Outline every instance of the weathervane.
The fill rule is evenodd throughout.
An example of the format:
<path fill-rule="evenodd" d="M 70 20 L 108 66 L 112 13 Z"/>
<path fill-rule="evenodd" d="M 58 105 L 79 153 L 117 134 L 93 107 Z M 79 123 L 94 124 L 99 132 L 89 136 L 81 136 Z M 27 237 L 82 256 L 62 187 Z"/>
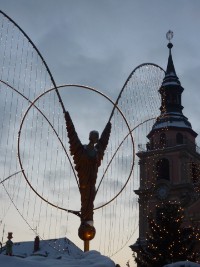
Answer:
<path fill-rule="evenodd" d="M 174 33 L 173 35 L 173 31 L 169 30 L 166 34 L 166 38 L 169 42 L 170 44 L 171 42 L 171 38 L 172 40 Z"/>

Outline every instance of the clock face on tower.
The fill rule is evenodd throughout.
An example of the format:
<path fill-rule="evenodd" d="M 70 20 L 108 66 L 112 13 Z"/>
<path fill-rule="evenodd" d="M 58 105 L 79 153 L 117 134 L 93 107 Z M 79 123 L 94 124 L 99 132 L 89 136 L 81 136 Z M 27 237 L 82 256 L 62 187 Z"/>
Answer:
<path fill-rule="evenodd" d="M 156 191 L 157 197 L 162 200 L 166 199 L 168 195 L 169 189 L 166 185 L 162 184 L 161 186 L 160 184 Z"/>

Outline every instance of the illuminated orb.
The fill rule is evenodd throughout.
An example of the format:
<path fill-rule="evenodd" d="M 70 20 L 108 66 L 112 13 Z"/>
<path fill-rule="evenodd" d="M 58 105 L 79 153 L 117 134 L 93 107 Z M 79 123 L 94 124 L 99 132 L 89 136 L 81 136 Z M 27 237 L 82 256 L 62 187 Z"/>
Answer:
<path fill-rule="evenodd" d="M 95 226 L 92 226 L 88 224 L 81 224 L 78 230 L 78 234 L 81 240 L 82 239 L 84 241 L 91 240 L 95 237 L 96 231 L 94 227 Z"/>

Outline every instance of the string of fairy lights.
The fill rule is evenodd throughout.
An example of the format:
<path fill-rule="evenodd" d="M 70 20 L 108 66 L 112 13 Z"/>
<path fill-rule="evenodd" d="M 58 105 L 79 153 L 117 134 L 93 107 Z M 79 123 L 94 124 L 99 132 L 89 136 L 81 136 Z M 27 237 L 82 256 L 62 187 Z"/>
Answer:
<path fill-rule="evenodd" d="M 198 262 L 199 256 L 199 251 L 194 249 L 194 243 L 200 241 L 200 234 L 199 229 L 195 226 L 187 225 L 183 226 L 185 216 L 184 209 L 179 202 L 175 201 L 169 201 L 164 203 L 160 203 L 160 205 L 156 205 L 156 215 L 151 212 L 149 213 L 148 218 L 149 229 L 145 243 L 141 244 L 137 253 L 136 259 L 137 263 L 141 263 L 145 266 L 152 264 L 156 265 L 158 264 L 162 265 L 168 262 L 173 262 L 183 260 L 188 260 Z"/>
<path fill-rule="evenodd" d="M 68 208 L 72 204 L 71 199 L 71 188 L 76 187 L 70 171 L 67 187 L 63 179 L 63 168 L 68 165 L 66 157 L 62 156 L 56 138 L 43 116 L 40 117 L 37 111 L 33 108 L 28 115 L 21 133 L 23 142 L 21 149 L 21 156 L 23 159 L 23 165 L 30 182 L 36 190 L 40 190 L 40 194 L 47 199 L 55 198 L 55 203 L 60 204 L 68 203 Z M 6 44 L 10 38 L 13 40 L 12 50 L 8 45 L 3 46 L 5 50 L 1 50 L 4 55 L 4 64 L 3 68 L 9 67 L 17 79 L 10 80 L 10 76 L 2 74 L 2 80 L 6 80 L 8 84 L 24 95 L 24 99 L 19 95 L 15 95 L 6 84 L 1 84 L 2 92 L 6 92 L 6 108 L 15 107 L 15 112 L 9 111 L 10 116 L 16 115 L 12 120 L 17 127 L 21 119 L 20 111 L 24 112 L 28 103 L 40 92 L 42 92 L 53 86 L 46 74 L 44 64 L 41 63 L 37 54 L 33 51 L 28 41 L 13 26 L 12 37 L 10 37 L 10 27 L 4 24 L 6 19 L 3 16 L 2 27 L 2 36 L 7 41 L 1 40 Z M 61 235 L 60 229 L 64 229 L 62 234 L 69 235 L 70 229 L 69 216 L 45 203 L 34 194 L 28 184 L 24 182 L 23 176 L 20 173 L 13 181 L 9 180 L 5 185 L 13 201 L 19 209 L 24 220 L 30 224 L 32 229 L 37 229 L 37 234 L 44 238 L 49 238 Z M 137 223 L 132 227 L 133 217 L 137 218 L 132 211 L 137 212 L 137 199 L 133 202 L 130 196 L 134 187 L 134 179 L 131 179 L 126 188 L 113 204 L 104 209 L 100 212 L 104 212 L 104 222 L 100 236 L 104 233 L 103 237 L 100 241 L 106 254 L 110 255 L 114 253 L 126 244 L 135 230 Z M 108 200 L 119 191 L 126 179 L 126 174 L 123 182 L 121 172 L 126 172 L 130 167 L 131 162 L 130 157 L 132 159 L 128 137 L 121 147 L 113 161 L 108 171 L 99 195 Z M 61 121 L 60 111 L 55 110 L 56 104 L 58 107 L 57 99 L 54 94 L 50 94 L 45 98 L 39 100 L 37 106 L 45 115 L 53 118 L 53 126 L 62 137 L 63 143 L 67 143 L 66 132 Z M 119 112 L 115 112 L 113 119 L 113 124 L 114 132 L 111 145 L 110 156 L 116 150 L 123 137 L 127 135 L 127 130 L 121 123 L 121 118 Z M 137 98 L 131 92 L 131 88 L 134 84 L 130 77 L 128 82 L 124 91 L 123 96 L 129 85 L 129 94 L 127 99 L 131 99 L 130 106 L 124 104 L 122 96 L 118 104 L 122 103 L 122 107 L 126 107 L 125 115 L 134 111 L 130 107 L 138 105 L 138 99 L 143 99 L 137 92 L 138 88 L 134 88 Z M 116 247 L 115 229 L 122 229 L 128 235 L 123 235 L 123 241 L 118 236 L 118 243 Z M 121 217 L 117 220 L 113 220 L 110 216 L 111 214 L 116 216 L 118 207 Z M 125 211 L 122 205 L 124 201 L 128 201 L 127 209 Z M 20 61 L 19 65 L 14 64 L 15 67 L 10 66 L 12 61 Z M 107 235 L 112 242 L 112 246 L 108 248 Z M 134 122 L 133 126 L 143 121 L 137 118 Z M 111 181 L 114 186 L 111 191 L 106 184 L 111 184 Z M 142 68 L 137 68 L 138 72 L 141 70 L 140 77 L 145 76 L 142 72 Z M 145 95 L 144 88 L 146 84 L 140 92 L 140 94 Z M 57 170 L 55 175 L 51 175 L 51 170 Z M 64 186 L 68 192 L 67 197 L 63 190 Z M 110 160 L 108 151 L 106 163 Z M 80 202 L 72 203 L 80 207 Z M 8 132 L 12 133 L 13 129 L 9 128 Z M 47 181 L 41 178 L 48 176 Z M 14 147 L 14 140 L 10 143 Z M 113 182 L 108 179 L 114 177 Z M 124 218 L 121 225 L 120 218 Z M 15 42 L 17 38 L 17 43 L 14 50 Z M 122 211 L 127 213 L 122 216 Z M 151 66 L 147 69 L 151 72 Z M 10 168 L 8 173 L 13 172 Z M 8 95 L 13 95 L 13 99 Z M 96 211 L 97 217 L 99 211 Z M 45 153 L 41 153 L 44 149 Z"/>
<path fill-rule="evenodd" d="M 23 141 L 21 145 L 21 154 L 27 177 L 36 190 L 40 190 L 40 194 L 48 200 L 55 198 L 54 202 L 58 205 L 68 203 L 68 208 L 72 204 L 70 195 L 72 195 L 71 188 L 73 188 L 73 195 L 75 191 L 75 183 L 73 179 L 68 179 L 67 183 L 62 179 L 64 172 L 64 167 L 69 165 L 65 157 L 61 154 L 57 140 L 48 124 L 42 116 L 33 108 L 28 115 L 21 133 Z M 14 122 L 16 129 L 19 127 L 20 119 L 31 99 L 33 100 L 36 96 L 52 86 L 51 81 L 46 74 L 45 66 L 22 33 L 14 27 L 10 20 L 1 15 L 2 32 L 1 32 L 3 47 L 1 51 L 3 54 L 2 80 L 23 94 L 26 98 L 14 94 L 5 84 L 1 84 L 2 92 L 6 92 L 6 103 L 5 107 L 10 108 L 9 112 L 5 111 L 4 113 L 15 117 L 9 120 Z M 47 203 L 45 203 L 34 194 L 28 184 L 24 182 L 22 175 L 20 173 L 13 181 L 9 180 L 5 185 L 13 201 L 21 210 L 22 217 L 30 224 L 32 229 L 36 228 L 39 235 L 45 238 L 51 238 L 52 231 L 54 236 L 60 236 L 60 229 L 65 228 L 63 234 L 69 234 L 70 230 L 69 215 L 55 209 Z M 104 226 L 100 232 L 100 237 L 104 233 L 102 240 L 105 253 L 110 255 L 117 251 L 127 243 L 135 230 L 137 223 L 133 226 L 132 221 L 136 222 L 137 216 L 135 216 L 137 209 L 137 198 L 132 202 L 132 194 L 135 181 L 135 176 L 116 200 L 110 205 L 102 209 L 100 213 L 104 212 Z M 149 100 L 144 97 L 148 95 L 144 87 L 150 87 L 148 75 L 152 75 L 156 73 L 156 68 L 161 71 L 156 74 L 163 73 L 160 69 L 150 64 L 137 68 L 126 83 L 123 92 L 123 97 L 120 98 L 119 105 L 126 117 L 129 115 L 128 120 L 134 122 L 131 124 L 132 129 L 144 120 L 140 117 L 142 113 L 142 105 L 147 110 L 146 117 L 148 118 L 154 111 L 149 112 L 147 109 L 147 104 Z M 121 173 L 126 172 L 130 167 L 131 159 L 129 136 L 122 144 L 104 178 L 104 182 L 100 188 L 99 196 L 103 196 L 106 201 L 113 197 L 122 187 L 126 180 L 127 175 L 124 175 L 125 179 L 123 182 Z M 40 99 L 37 104 L 37 108 L 42 111 L 45 115 L 53 118 L 53 126 L 62 138 L 62 143 L 67 143 L 66 134 L 64 124 L 61 120 L 61 110 L 54 107 L 59 107 L 57 99 L 54 93 L 44 98 Z M 116 150 L 124 136 L 127 134 L 127 129 L 123 126 L 119 112 L 115 111 L 112 122 L 114 130 L 111 145 L 107 152 L 107 162 L 109 162 L 111 156 Z M 117 247 L 115 239 L 116 231 L 111 232 L 111 229 L 121 229 L 128 235 L 123 235 L 123 241 L 118 237 Z M 120 218 L 124 218 L 121 224 L 119 220 L 113 220 L 111 215 L 116 216 L 118 207 L 120 207 L 120 213 L 125 212 Z M 75 200 L 75 211 L 80 206 L 80 202 Z M 124 210 L 122 204 L 128 202 L 127 210 Z M 105 240 L 109 235 L 109 240 L 112 240 L 112 246 Z M 4 70 L 9 67 L 9 76 Z M 148 89 L 148 93 L 151 93 L 153 98 L 154 92 Z M 137 118 L 130 117 L 137 112 Z M 9 128 L 8 133 L 17 130 Z M 14 147 L 14 140 L 8 143 Z M 108 184 L 113 185 L 112 190 L 109 189 Z M 156 106 L 151 104 L 151 111 Z M 140 81 L 144 77 L 141 88 Z M 78 190 L 76 186 L 76 193 L 78 197 Z M 67 197 L 63 189 L 68 192 Z M 10 73 L 13 72 L 12 81 Z M 14 113 L 11 107 L 15 107 Z M 70 173 L 69 178 L 72 177 L 70 168 Z M 56 174 L 52 175 L 52 169 Z M 97 202 L 103 201 L 97 198 Z M 13 172 L 10 168 L 8 173 Z M 144 103 L 140 103 L 143 98 Z M 12 43 L 12 46 L 6 45 Z M 99 211 L 96 211 L 97 217 Z M 15 61 L 14 65 L 10 64 Z M 156 90 L 155 84 L 153 89 Z M 6 120 L 3 118 L 2 123 Z M 48 176 L 47 180 L 43 179 Z M 113 182 L 111 177 L 114 177 Z"/>

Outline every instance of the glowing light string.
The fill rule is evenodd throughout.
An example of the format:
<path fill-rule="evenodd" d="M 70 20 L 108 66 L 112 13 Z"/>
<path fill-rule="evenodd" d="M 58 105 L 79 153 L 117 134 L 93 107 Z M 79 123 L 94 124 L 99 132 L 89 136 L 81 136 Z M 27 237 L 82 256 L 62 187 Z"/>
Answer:
<path fill-rule="evenodd" d="M 65 148 L 63 144 L 63 140 L 60 134 L 59 129 L 55 129 L 53 122 L 52 125 L 45 115 L 44 116 L 45 110 L 42 108 L 37 108 L 32 101 L 28 100 L 31 99 L 31 95 L 33 92 L 30 90 L 32 81 L 35 81 L 34 85 L 34 99 L 39 96 L 36 94 L 36 87 L 38 88 L 37 84 L 39 83 L 41 90 L 43 84 L 41 79 L 43 74 L 45 74 L 44 88 L 51 88 L 53 83 L 53 88 L 50 90 L 55 90 L 56 94 L 54 94 L 56 99 L 57 95 L 62 109 L 65 113 L 65 109 L 57 87 L 49 69 L 46 63 L 37 48 L 30 39 L 20 27 L 11 19 L 4 13 L 0 11 L 1 14 L 3 14 L 3 20 L 8 19 L 8 25 L 6 25 L 6 41 L 7 43 L 10 39 L 13 40 L 14 33 L 14 29 L 13 24 L 19 29 L 18 36 L 17 50 L 21 49 L 21 55 L 19 56 L 20 62 L 16 69 L 17 53 L 14 58 L 15 63 L 14 66 L 14 75 L 12 75 L 13 80 L 12 82 L 13 88 L 7 84 L 4 81 L 4 84 L 14 90 L 15 84 L 15 78 L 17 78 L 16 74 L 19 69 L 19 77 L 17 87 L 22 89 L 22 94 L 17 90 L 15 91 L 27 100 L 30 104 L 29 108 L 33 107 L 33 113 L 35 107 L 42 116 L 42 125 L 39 127 L 42 127 L 44 121 L 46 121 L 50 127 L 48 129 L 52 129 L 54 134 L 61 144 L 62 148 L 66 154 Z M 116 174 L 116 183 L 120 182 L 120 175 L 119 171 L 115 170 L 114 165 L 119 165 L 121 162 L 123 166 L 122 169 L 123 171 L 124 166 L 127 166 L 127 161 L 129 160 L 128 155 L 124 149 L 124 145 L 128 139 L 129 135 L 133 146 L 133 156 L 131 164 L 130 176 L 126 181 L 126 185 L 127 185 L 130 180 L 131 174 L 133 173 L 135 152 L 132 134 L 133 129 L 137 128 L 137 124 L 145 122 L 143 121 L 148 121 L 149 116 L 147 120 L 143 118 L 141 120 L 141 109 L 138 110 L 139 115 L 140 119 L 135 120 L 136 124 L 132 126 L 130 122 L 132 122 L 132 117 L 134 116 L 134 112 L 132 112 L 128 105 L 133 105 L 137 101 L 142 100 L 142 94 L 138 91 L 139 87 L 137 78 L 135 80 L 135 74 L 136 70 L 141 70 L 141 75 L 144 75 L 147 80 L 144 81 L 143 87 L 149 84 L 149 86 L 153 85 L 146 75 L 144 67 L 149 67 L 145 65 L 152 64 L 150 63 L 142 64 L 133 70 L 134 71 L 130 74 L 119 95 L 116 102 L 112 102 L 113 108 L 109 120 L 111 120 L 113 115 L 116 115 L 116 122 L 120 123 L 124 119 L 120 112 L 123 114 L 126 119 L 125 123 L 128 128 L 128 133 L 126 138 L 121 141 L 119 130 L 123 131 L 124 124 L 122 124 L 122 129 L 121 129 L 118 123 L 115 127 L 116 131 L 115 141 L 117 145 L 115 146 L 111 139 L 110 149 L 109 153 L 111 153 L 111 160 L 107 156 L 107 161 L 109 161 L 109 166 L 106 166 L 105 170 L 103 170 L 103 176 L 98 187 L 98 191 L 101 185 L 104 189 L 105 184 L 105 190 L 103 190 L 103 194 L 105 194 L 106 198 L 111 197 L 111 190 L 106 186 L 106 182 L 102 184 L 103 179 L 107 180 L 106 179 L 105 175 L 109 170 L 114 178 Z M 125 185 L 123 192 L 119 198 L 119 193 L 113 200 L 115 199 L 114 206 L 109 205 L 109 210 L 115 214 L 117 205 L 121 205 L 124 199 L 123 198 L 124 194 L 127 193 L 127 187 Z M 28 166 L 33 169 L 30 171 L 32 180 L 33 176 L 32 172 L 35 165 L 32 162 L 31 156 L 32 150 L 30 145 L 28 148 Z M 145 98 L 143 104 L 141 101 L 141 106 L 146 109 L 148 104 L 150 104 L 151 111 L 149 113 L 150 117 L 154 117 L 153 110 L 153 103 L 149 103 L 150 101 Z M 29 49 L 31 50 L 32 46 L 35 51 L 36 51 L 37 55 L 37 65 L 35 70 L 36 72 L 34 79 L 33 77 L 33 70 L 34 58 L 33 49 L 29 54 Z M 47 211 L 48 205 L 51 205 L 51 208 L 54 207 L 56 208 L 56 213 L 59 210 L 58 205 L 52 205 L 48 202 L 44 202 L 44 205 L 46 205 L 46 221 L 47 219 Z M 41 138 L 43 134 L 38 132 L 42 129 L 37 127 L 37 123 L 35 132 L 33 134 L 33 138 L 36 138 L 37 133 L 41 134 Z M 19 32 L 23 33 L 23 43 L 21 48 L 19 41 Z M 41 195 L 43 198 L 40 197 L 41 202 L 39 214 L 42 212 L 42 207 L 44 198 L 43 192 L 43 188 Z M 70 174 L 72 170 L 78 185 L 78 181 L 69 157 L 67 158 L 71 165 Z M 8 63 L 11 64 L 11 50 L 12 52 L 14 47 L 12 41 L 11 43 L 11 48 L 8 55 L 10 59 Z M 5 62 L 6 52 L 6 45 L 5 47 L 3 61 L 5 64 L 3 63 L 3 68 L 8 67 Z M 27 198 L 30 202 L 31 187 L 29 192 L 24 197 L 24 203 Z M 115 222 L 111 222 L 106 224 L 106 226 L 116 228 Z M 47 81 L 47 75 L 49 74 L 52 83 L 50 87 Z M 23 94 L 26 88 L 29 88 L 27 99 Z M 11 24 L 12 34 L 9 40 L 9 26 Z M 18 139 L 18 157 L 22 156 L 24 157 L 27 155 L 21 155 L 19 152 L 19 137 Z M 127 99 L 124 98 L 124 92 L 126 88 L 128 92 Z M 20 80 L 22 73 L 23 75 L 23 87 L 21 87 Z M 125 223 L 123 220 L 123 225 L 119 224 L 119 228 L 121 231 L 121 226 L 124 231 Z M 39 169 L 40 167 L 40 160 L 36 162 L 36 168 Z M 41 69 L 38 63 L 39 57 L 42 60 Z M 116 195 L 117 186 L 115 182 L 113 187 Z M 132 87 L 134 91 L 136 87 L 136 98 L 134 98 L 134 94 L 132 92 Z M 29 130 L 28 128 L 29 124 L 27 124 L 23 129 L 23 131 Z M 149 70 L 148 75 L 153 74 L 152 72 L 151 65 Z M 24 135 L 26 139 L 22 141 L 28 142 L 28 135 Z M 36 188 L 37 190 L 39 176 L 38 175 L 36 182 Z M 114 243 L 114 239 L 110 231 L 109 236 L 113 238 L 112 247 Z M 43 175 L 47 172 L 46 166 L 43 171 Z M 42 103 L 43 105 L 47 103 L 45 98 Z M 22 168 L 21 172 L 25 175 L 25 170 L 21 167 Z M 110 251 L 114 248 L 110 247 L 109 249 L 109 253 L 113 253 Z M 28 210 L 29 208 L 28 206 L 27 213 L 23 213 L 29 216 Z M 155 67 L 161 69 L 159 66 L 154 64 Z M 59 178 L 59 189 L 60 187 L 61 181 Z M 46 92 L 41 95 L 40 94 L 39 98 L 43 96 Z M 49 215 L 52 216 L 52 208 Z M 33 120 L 32 122 L 31 129 L 33 129 Z M 26 45 L 26 38 L 29 41 Z M 53 192 L 55 196 L 55 189 L 54 187 Z M 143 82 L 140 76 L 140 81 L 138 82 Z M 86 89 L 83 85 L 81 89 Z M 46 69 L 44 71 L 43 63 Z M 70 210 L 64 209 L 65 212 Z M 8 77 L 5 79 L 0 79 L 5 81 Z M 35 193 L 35 201 L 37 195 Z M 122 242 L 124 244 L 124 236 Z M 5 27 L 2 22 L 2 27 Z M 75 85 L 67 85 L 70 86 L 77 86 Z M 106 206 L 103 205 L 97 208 Z M 20 194 L 19 189 L 18 190 L 18 194 Z M 48 192 L 48 199 L 49 197 L 49 190 Z M 25 204 L 29 206 L 28 202 Z M 103 228 L 105 229 L 105 235 L 107 229 Z M 36 81 L 40 78 L 39 82 Z M 25 56 L 25 62 L 23 59 Z M 122 107 L 119 107 L 121 103 Z M 18 106 L 17 104 L 16 109 L 17 110 Z M 57 115 L 60 115 L 59 111 Z M 120 161 L 120 157 L 123 159 Z M 104 247 L 106 245 L 104 241 Z M 21 133 L 19 131 L 19 136 Z M 50 224 L 53 222 L 51 220 Z M 61 177 L 61 174 L 58 175 Z M 7 70 L 11 72 L 13 71 Z M 41 156 L 39 153 L 39 157 Z M 34 209 L 36 208 L 34 205 Z M 112 164 L 110 163 L 115 162 Z M 63 204 L 63 197 L 62 202 Z M 6 99 L 7 102 L 7 96 Z M 55 102 L 54 105 L 55 108 Z M 15 120 L 16 123 L 16 117 Z M 49 131 L 48 134 L 49 137 Z M 54 181 L 55 184 L 55 178 Z M 31 185 L 31 179 L 30 183 Z M 131 193 L 131 187 L 130 190 Z M 62 210 L 59 211 L 62 212 Z M 30 71 L 30 76 L 29 74 Z M 18 97 L 17 100 L 18 102 Z M 22 109 L 23 111 L 23 106 Z M 54 116 L 53 119 L 54 121 Z M 114 152 L 114 157 L 113 155 Z M 57 161 L 57 156 L 56 159 Z M 26 185 L 27 187 L 27 182 Z M 57 226 L 57 221 L 56 224 Z"/>
<path fill-rule="evenodd" d="M 131 79 L 135 73 L 136 71 L 137 70 L 145 66 L 145 67 L 152 66 L 159 68 L 159 69 L 165 73 L 165 72 L 159 65 L 152 63 L 144 63 L 142 64 L 141 64 L 138 66 L 131 72 L 123 86 L 119 94 L 114 106 L 110 116 L 109 121 L 110 121 L 114 113 L 115 109 L 116 105 L 117 106 L 120 99 L 128 83 Z"/>

